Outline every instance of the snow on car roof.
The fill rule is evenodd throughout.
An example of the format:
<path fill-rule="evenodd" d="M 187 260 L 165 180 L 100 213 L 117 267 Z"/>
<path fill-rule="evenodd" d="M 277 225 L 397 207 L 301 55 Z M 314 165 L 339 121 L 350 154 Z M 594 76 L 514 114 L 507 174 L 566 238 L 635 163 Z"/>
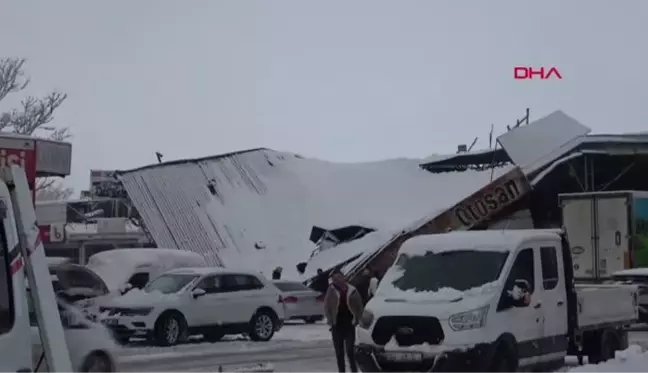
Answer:
<path fill-rule="evenodd" d="M 109 289 L 115 290 L 122 286 L 135 271 L 139 266 L 160 263 L 166 264 L 160 267 L 173 268 L 175 265 L 180 267 L 191 266 L 197 267 L 202 265 L 207 266 L 206 262 L 203 257 L 196 253 L 176 249 L 158 248 L 129 248 L 127 249 L 118 249 L 101 252 L 91 256 L 88 261 L 87 267 L 93 271 L 103 279 Z"/>
<path fill-rule="evenodd" d="M 618 271 L 613 273 L 612 276 L 648 276 L 648 268 L 633 268 L 631 269 L 627 269 Z"/>
<path fill-rule="evenodd" d="M 507 251 L 514 249 L 525 241 L 533 238 L 542 239 L 555 239 L 562 231 L 551 229 L 544 230 L 493 230 L 471 231 L 461 231 L 438 234 L 416 236 L 404 242 L 399 252 L 414 255 L 421 255 L 427 252 L 441 252 L 453 250 L 472 249 L 470 250 Z"/>

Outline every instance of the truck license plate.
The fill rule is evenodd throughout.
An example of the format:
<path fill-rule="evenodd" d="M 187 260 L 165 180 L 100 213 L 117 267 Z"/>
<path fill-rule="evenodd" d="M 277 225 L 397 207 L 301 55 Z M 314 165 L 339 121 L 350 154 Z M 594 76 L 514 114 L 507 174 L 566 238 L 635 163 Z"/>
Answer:
<path fill-rule="evenodd" d="M 387 360 L 397 362 L 419 362 L 423 359 L 422 353 L 417 352 L 403 351 L 393 351 L 389 352 L 384 352 L 384 356 Z"/>

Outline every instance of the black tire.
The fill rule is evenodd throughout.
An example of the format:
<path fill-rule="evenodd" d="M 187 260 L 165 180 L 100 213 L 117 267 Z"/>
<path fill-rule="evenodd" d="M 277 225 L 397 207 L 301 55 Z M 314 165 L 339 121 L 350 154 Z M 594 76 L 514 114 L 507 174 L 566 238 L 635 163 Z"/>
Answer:
<path fill-rule="evenodd" d="M 491 363 L 489 371 L 492 372 L 513 372 L 517 371 L 516 357 L 512 355 L 514 354 L 509 347 L 502 343 L 499 345 Z"/>
<path fill-rule="evenodd" d="M 249 336 L 252 341 L 258 341 L 265 342 L 270 340 L 273 336 L 275 332 L 277 322 L 277 318 L 271 311 L 265 310 L 259 310 L 252 318 L 250 325 L 250 329 Z"/>
<path fill-rule="evenodd" d="M 108 355 L 102 352 L 93 352 L 86 357 L 81 367 L 81 372 L 115 372 L 115 367 L 112 361 L 108 356 Z"/>
<path fill-rule="evenodd" d="M 180 313 L 174 312 L 168 312 L 161 315 L 155 323 L 154 334 L 153 338 L 155 343 L 159 346 L 172 346 L 178 344 L 186 334 L 186 322 L 184 318 Z"/>
<path fill-rule="evenodd" d="M 595 353 L 588 356 L 588 364 L 597 364 L 615 358 L 615 352 L 621 348 L 621 342 L 617 333 L 611 330 L 604 330 L 601 334 L 598 348 Z"/>

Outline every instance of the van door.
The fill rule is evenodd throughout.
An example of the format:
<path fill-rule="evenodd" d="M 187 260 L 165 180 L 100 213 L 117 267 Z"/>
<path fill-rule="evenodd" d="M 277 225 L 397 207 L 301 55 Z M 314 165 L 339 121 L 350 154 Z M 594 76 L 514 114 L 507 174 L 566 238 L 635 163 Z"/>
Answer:
<path fill-rule="evenodd" d="M 527 366 L 538 362 L 542 353 L 540 342 L 544 334 L 544 327 L 542 321 L 542 286 L 539 249 L 530 245 L 526 245 L 517 253 L 506 280 L 503 292 L 500 297 L 497 312 L 501 314 L 500 318 L 507 320 L 505 329 L 513 334 L 518 342 L 518 354 L 520 366 Z M 511 299 L 512 294 L 519 300 L 513 305 Z M 522 287 L 527 287 L 521 292 L 525 295 L 520 296 L 518 291 Z"/>
<path fill-rule="evenodd" d="M 561 256 L 559 256 L 559 244 L 552 242 L 542 242 L 540 245 L 540 250 L 542 274 L 542 283 L 543 293 L 542 306 L 544 322 L 543 356 L 543 361 L 549 361 L 561 359 L 566 356 L 567 347 L 567 332 L 568 326 L 567 303 L 565 287 L 565 283 L 563 263 Z"/>

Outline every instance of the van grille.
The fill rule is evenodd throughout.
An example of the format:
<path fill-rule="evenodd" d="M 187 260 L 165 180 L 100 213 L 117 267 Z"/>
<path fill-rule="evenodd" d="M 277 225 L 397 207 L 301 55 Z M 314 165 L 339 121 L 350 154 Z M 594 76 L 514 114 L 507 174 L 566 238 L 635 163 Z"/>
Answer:
<path fill-rule="evenodd" d="M 399 346 L 408 346 L 417 345 L 425 343 L 432 345 L 436 345 L 441 343 L 445 337 L 442 327 L 437 317 L 417 316 L 386 316 L 378 319 L 372 333 L 372 337 L 375 343 L 379 345 L 386 345 L 393 336 Z"/>

